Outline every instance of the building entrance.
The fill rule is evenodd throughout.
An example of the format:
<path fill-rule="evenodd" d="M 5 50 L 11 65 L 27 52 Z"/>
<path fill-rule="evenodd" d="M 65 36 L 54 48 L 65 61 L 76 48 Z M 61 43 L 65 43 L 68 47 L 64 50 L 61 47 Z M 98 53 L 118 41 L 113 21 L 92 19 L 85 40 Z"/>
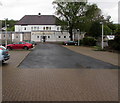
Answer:
<path fill-rule="evenodd" d="M 46 42 L 46 36 L 41 36 L 42 42 Z"/>

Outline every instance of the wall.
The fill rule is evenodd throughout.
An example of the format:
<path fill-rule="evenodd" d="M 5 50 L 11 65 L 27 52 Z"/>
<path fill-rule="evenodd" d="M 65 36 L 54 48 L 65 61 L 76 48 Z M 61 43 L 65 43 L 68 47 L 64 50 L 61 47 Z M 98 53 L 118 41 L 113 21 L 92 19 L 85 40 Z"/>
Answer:
<path fill-rule="evenodd" d="M 21 26 L 21 25 L 15 25 L 15 32 L 31 32 L 31 31 L 41 31 L 41 30 L 46 30 L 47 31 L 47 30 L 51 30 L 52 31 L 52 30 L 59 31 L 61 30 L 61 26 L 56 26 L 56 25 L 25 25 L 25 26 Z M 44 29 L 45 26 L 45 29 Z M 48 27 L 48 29 L 47 28 Z M 47 29 L 47 30 L 46 29 Z"/>
<path fill-rule="evenodd" d="M 48 31 L 50 32 L 44 32 L 40 31 L 42 32 L 32 32 L 31 35 L 31 40 L 34 41 L 38 42 L 42 42 L 42 37 L 45 36 L 46 38 L 46 42 L 51 42 L 62 41 L 66 41 L 70 40 L 69 35 L 69 33 L 67 32 L 62 32 L 64 33 L 60 32 L 50 31 L 52 32 Z M 66 37 L 67 38 L 64 37 L 65 35 Z"/>

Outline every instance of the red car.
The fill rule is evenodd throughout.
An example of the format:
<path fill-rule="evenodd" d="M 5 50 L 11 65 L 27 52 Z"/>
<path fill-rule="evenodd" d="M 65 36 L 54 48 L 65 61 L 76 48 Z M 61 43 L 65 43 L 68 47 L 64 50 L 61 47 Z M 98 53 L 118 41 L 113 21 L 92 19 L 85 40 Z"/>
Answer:
<path fill-rule="evenodd" d="M 24 42 L 13 43 L 15 44 L 9 44 L 7 45 L 7 49 L 11 50 L 14 49 L 23 49 L 27 50 L 34 47 L 33 46 L 33 45 L 29 43 L 27 43 L 23 41 Z"/>

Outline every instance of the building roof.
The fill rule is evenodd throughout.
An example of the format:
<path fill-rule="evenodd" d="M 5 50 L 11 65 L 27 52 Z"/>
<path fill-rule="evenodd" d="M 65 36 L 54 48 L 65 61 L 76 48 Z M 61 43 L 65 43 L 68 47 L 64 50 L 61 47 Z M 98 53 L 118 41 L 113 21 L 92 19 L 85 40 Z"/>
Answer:
<path fill-rule="evenodd" d="M 58 18 L 53 15 L 26 15 L 15 24 L 17 25 L 56 25 L 56 21 Z"/>

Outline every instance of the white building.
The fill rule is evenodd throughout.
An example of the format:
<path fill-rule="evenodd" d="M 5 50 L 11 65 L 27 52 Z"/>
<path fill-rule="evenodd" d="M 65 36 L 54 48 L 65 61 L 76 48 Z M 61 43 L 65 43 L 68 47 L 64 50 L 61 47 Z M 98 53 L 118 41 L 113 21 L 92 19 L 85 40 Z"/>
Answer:
<path fill-rule="evenodd" d="M 30 40 L 38 42 L 44 42 L 42 41 L 50 42 L 65 41 L 70 40 L 69 35 L 69 33 L 67 31 L 61 32 L 61 26 L 59 26 L 57 22 L 58 18 L 53 15 L 40 15 L 40 12 L 39 15 L 25 15 L 15 26 L 15 32 L 12 36 L 13 41 L 19 38 L 20 41 L 26 40 Z M 19 34 L 21 35 L 18 35 Z"/>

